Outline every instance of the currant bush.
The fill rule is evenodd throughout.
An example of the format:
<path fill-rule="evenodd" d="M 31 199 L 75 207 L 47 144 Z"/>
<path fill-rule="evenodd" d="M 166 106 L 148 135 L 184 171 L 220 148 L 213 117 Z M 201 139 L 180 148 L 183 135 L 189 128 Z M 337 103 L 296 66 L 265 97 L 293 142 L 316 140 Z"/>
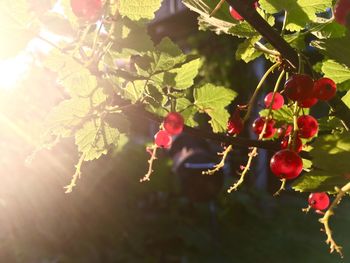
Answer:
<path fill-rule="evenodd" d="M 299 131 L 299 136 L 302 138 L 311 138 L 315 136 L 317 134 L 318 130 L 318 124 L 317 120 L 313 117 L 309 115 L 302 115 L 304 116 L 301 116 L 297 119 L 297 123 Z"/>
<path fill-rule="evenodd" d="M 275 126 L 274 128 L 275 122 L 273 119 L 269 119 L 267 122 L 265 133 L 264 132 L 263 138 L 271 138 L 275 135 L 276 131 L 276 130 Z M 253 122 L 252 127 L 255 134 L 260 135 L 263 129 L 265 122 L 265 118 L 263 117 L 259 117 Z"/>
<path fill-rule="evenodd" d="M 281 142 L 281 148 L 284 149 L 290 149 L 298 153 L 302 151 L 303 143 L 302 145 L 302 140 L 298 137 L 295 138 L 295 141 L 292 140 L 294 139 L 289 136 L 287 136 L 283 138 Z"/>
<path fill-rule="evenodd" d="M 243 129 L 243 121 L 238 110 L 237 110 L 233 112 L 233 113 L 230 117 L 227 124 L 227 132 L 232 135 L 236 135 L 240 134 Z"/>
<path fill-rule="evenodd" d="M 286 81 L 284 88 L 286 96 L 290 99 L 294 101 L 302 101 L 306 99 L 312 98 L 314 94 L 314 83 L 312 79 L 309 75 L 303 74 L 295 74 Z"/>
<path fill-rule="evenodd" d="M 336 85 L 334 81 L 328 78 L 321 78 L 316 81 L 315 80 L 315 85 L 314 89 L 315 95 L 318 99 L 326 101 L 329 100 L 335 96 L 336 92 Z"/>
<path fill-rule="evenodd" d="M 101 12 L 102 8 L 102 0 L 71 0 L 71 7 L 74 14 L 79 18 L 89 21 L 93 21 L 97 20 Z"/>
<path fill-rule="evenodd" d="M 273 102 L 272 102 L 273 96 L 273 94 L 275 93 L 271 92 L 267 94 L 264 100 L 265 106 L 267 108 L 271 107 L 273 110 L 277 110 L 283 107 L 284 103 L 284 99 L 282 95 L 280 93 L 276 92 L 274 98 Z M 271 102 L 272 103 L 272 107 L 271 104 Z"/>

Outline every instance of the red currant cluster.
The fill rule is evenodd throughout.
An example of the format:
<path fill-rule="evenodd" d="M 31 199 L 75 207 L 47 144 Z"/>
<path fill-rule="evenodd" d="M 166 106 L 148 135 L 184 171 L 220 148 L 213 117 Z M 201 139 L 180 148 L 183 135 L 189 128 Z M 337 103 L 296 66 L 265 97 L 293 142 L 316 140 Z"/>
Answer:
<path fill-rule="evenodd" d="M 170 148 L 170 147 L 172 143 L 172 136 L 180 134 L 183 130 L 184 126 L 184 120 L 181 114 L 176 112 L 170 112 L 165 118 L 163 122 L 163 129 L 158 131 L 155 136 L 155 142 L 156 146 L 163 148 Z"/>
<path fill-rule="evenodd" d="M 303 149 L 303 143 L 301 139 L 309 139 L 315 136 L 318 131 L 318 123 L 316 119 L 310 115 L 300 115 L 295 113 L 296 123 L 297 128 L 290 124 L 285 124 L 277 129 L 276 122 L 273 118 L 260 117 L 255 120 L 252 125 L 252 129 L 256 135 L 262 135 L 261 137 L 267 139 L 274 137 L 276 132 L 281 140 L 281 150 L 274 154 L 270 162 L 270 167 L 273 174 L 282 179 L 290 180 L 296 178 L 302 172 L 303 166 L 302 160 L 298 153 Z M 329 100 L 336 94 L 336 85 L 331 79 L 325 78 L 321 78 L 315 81 L 310 76 L 303 74 L 295 74 L 286 81 L 283 92 L 288 99 L 295 102 L 298 107 L 303 108 L 309 108 L 315 104 L 319 100 Z M 265 107 L 274 110 L 278 110 L 282 108 L 285 101 L 281 93 L 276 92 L 272 92 L 267 94 L 264 101 Z M 232 135 L 237 135 L 243 130 L 243 122 L 237 110 L 231 116 L 227 124 L 228 133 Z"/>
<path fill-rule="evenodd" d="M 99 17 L 101 13 L 103 5 L 101 0 L 71 0 L 70 2 L 72 10 L 75 16 L 85 21 L 95 22 Z"/>

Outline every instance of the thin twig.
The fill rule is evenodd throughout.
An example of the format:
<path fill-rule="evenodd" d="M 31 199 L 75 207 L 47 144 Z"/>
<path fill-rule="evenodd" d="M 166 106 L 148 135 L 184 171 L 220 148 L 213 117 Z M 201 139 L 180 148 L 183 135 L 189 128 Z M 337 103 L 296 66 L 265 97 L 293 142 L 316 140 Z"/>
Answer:
<path fill-rule="evenodd" d="M 217 154 L 222 156 L 221 161 L 217 164 L 215 165 L 213 169 L 210 169 L 206 171 L 203 171 L 202 174 L 207 175 L 212 175 L 217 172 L 222 168 L 224 167 L 226 159 L 228 155 L 228 153 L 232 151 L 232 145 L 230 145 L 222 152 Z"/>

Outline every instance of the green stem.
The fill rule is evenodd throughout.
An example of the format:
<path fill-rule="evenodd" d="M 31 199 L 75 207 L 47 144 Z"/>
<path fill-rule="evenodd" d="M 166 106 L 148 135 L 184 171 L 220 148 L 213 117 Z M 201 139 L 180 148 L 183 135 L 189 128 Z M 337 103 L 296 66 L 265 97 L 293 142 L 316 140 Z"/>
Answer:
<path fill-rule="evenodd" d="M 269 75 L 270 74 L 280 65 L 280 63 L 276 63 L 270 67 L 265 73 L 258 84 L 249 102 L 248 109 L 243 121 L 244 124 L 249 118 L 252 111 L 253 107 L 255 103 L 256 98 L 263 84 Z"/>

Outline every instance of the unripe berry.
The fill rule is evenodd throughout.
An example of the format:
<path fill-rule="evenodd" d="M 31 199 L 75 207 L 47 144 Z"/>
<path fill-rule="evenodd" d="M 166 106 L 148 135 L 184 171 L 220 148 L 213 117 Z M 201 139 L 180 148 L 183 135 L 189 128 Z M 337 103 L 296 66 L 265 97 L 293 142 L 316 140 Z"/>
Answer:
<path fill-rule="evenodd" d="M 329 196 L 325 192 L 322 192 L 318 193 L 312 193 L 309 195 L 308 202 L 311 207 L 316 210 L 323 210 L 327 208 L 329 206 L 330 202 Z"/>
<path fill-rule="evenodd" d="M 269 108 L 271 106 L 271 102 L 272 103 L 272 108 L 273 110 L 277 110 L 283 107 L 284 103 L 284 99 L 282 95 L 276 91 L 273 103 L 272 102 L 272 101 L 273 95 L 275 93 L 271 92 L 267 94 L 264 100 L 265 106 L 267 108 Z"/>
<path fill-rule="evenodd" d="M 290 99 L 294 101 L 300 101 L 313 97 L 314 89 L 314 83 L 311 77 L 307 75 L 303 74 L 296 74 L 287 80 L 287 81 L 284 88 L 286 96 Z"/>
<path fill-rule="evenodd" d="M 317 134 L 318 130 L 318 124 L 317 120 L 313 117 L 309 115 L 303 115 L 305 116 L 301 116 L 297 119 L 297 123 L 299 130 L 299 136 L 302 138 L 311 138 Z"/>
<path fill-rule="evenodd" d="M 255 134 L 260 135 L 261 131 L 262 132 L 265 122 L 265 118 L 263 117 L 259 117 L 253 122 L 252 127 Z M 264 134 L 263 138 L 269 138 L 273 137 L 276 131 L 276 128 L 274 127 L 275 123 L 275 121 L 271 119 L 269 119 L 267 123 L 266 129 Z"/>
<path fill-rule="evenodd" d="M 303 165 L 302 160 L 298 154 L 288 149 L 286 149 L 278 152 L 271 158 L 270 165 L 271 170 L 273 174 L 280 178 L 285 179 L 293 179 L 299 176 L 302 171 Z"/>
<path fill-rule="evenodd" d="M 92 22 L 97 20 L 102 10 L 102 1 L 100 0 L 71 0 L 70 3 L 71 3 L 71 7 L 73 12 L 77 17 L 87 21 L 91 21 Z"/>
<path fill-rule="evenodd" d="M 176 135 L 180 134 L 183 130 L 184 124 L 184 120 L 181 114 L 176 112 L 171 112 L 165 117 L 163 125 L 165 130 L 171 135 Z"/>
<path fill-rule="evenodd" d="M 157 132 L 154 138 L 155 138 L 155 143 L 158 147 L 165 148 L 170 148 L 170 147 L 172 143 L 172 137 L 168 134 L 169 133 L 163 130 L 161 130 Z"/>
<path fill-rule="evenodd" d="M 314 87 L 315 97 L 316 97 L 321 100 L 325 100 L 326 101 L 334 97 L 336 93 L 336 85 L 334 81 L 328 78 L 321 78 L 316 81 L 315 82 Z"/>

